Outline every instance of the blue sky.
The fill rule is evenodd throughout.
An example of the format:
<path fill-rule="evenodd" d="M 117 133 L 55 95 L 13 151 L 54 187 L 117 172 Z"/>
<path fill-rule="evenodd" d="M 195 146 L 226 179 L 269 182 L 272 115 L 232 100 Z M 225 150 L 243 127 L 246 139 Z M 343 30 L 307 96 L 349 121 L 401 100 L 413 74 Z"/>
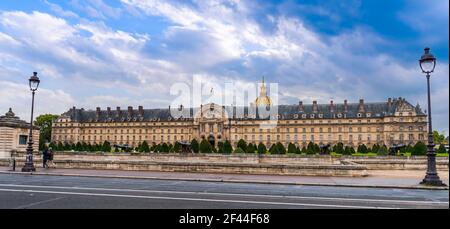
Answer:
<path fill-rule="evenodd" d="M 235 81 L 239 85 L 259 81 L 264 74 L 266 81 L 280 83 L 280 103 L 296 103 L 301 100 L 307 103 L 317 100 L 321 103 L 328 103 L 330 99 L 341 103 L 345 98 L 356 103 L 361 97 L 368 101 L 383 101 L 390 97 L 404 97 L 413 104 L 419 103 L 425 108 L 426 96 L 425 79 L 419 70 L 417 61 L 425 46 L 429 46 L 438 59 L 438 65 L 432 80 L 433 111 L 436 129 L 448 132 L 449 127 L 449 46 L 449 0 L 346 0 L 307 0 L 303 1 L 285 0 L 263 1 L 217 0 L 206 1 L 194 0 L 72 0 L 68 1 L 46 0 L 1 0 L 0 5 L 0 111 L 6 112 L 10 106 L 23 118 L 28 118 L 29 96 L 25 83 L 32 71 L 38 71 L 42 81 L 37 100 L 37 113 L 61 113 L 73 106 L 93 109 L 97 106 L 122 106 L 167 107 L 175 97 L 169 93 L 171 84 L 178 82 L 192 82 L 192 75 L 201 75 L 204 79 L 215 82 Z"/>

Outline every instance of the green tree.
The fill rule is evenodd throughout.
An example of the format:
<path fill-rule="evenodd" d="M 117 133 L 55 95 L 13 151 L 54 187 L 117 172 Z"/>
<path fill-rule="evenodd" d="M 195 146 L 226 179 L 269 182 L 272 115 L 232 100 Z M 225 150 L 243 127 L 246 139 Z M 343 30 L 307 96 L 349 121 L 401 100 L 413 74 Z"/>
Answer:
<path fill-rule="evenodd" d="M 211 144 L 207 141 L 208 140 L 203 139 L 200 144 L 199 149 L 200 149 L 200 153 L 211 153 L 213 152 Z"/>
<path fill-rule="evenodd" d="M 277 154 L 286 154 L 286 149 L 282 143 L 280 142 L 279 142 L 276 144 Z"/>
<path fill-rule="evenodd" d="M 276 151 L 275 153 L 276 149 L 276 145 L 274 144 L 273 143 L 269 149 L 270 154 L 276 154 Z"/>
<path fill-rule="evenodd" d="M 412 152 L 414 149 L 412 145 L 410 144 L 408 144 L 405 149 L 405 151 L 404 149 L 405 153 L 412 153 Z"/>
<path fill-rule="evenodd" d="M 378 151 L 380 148 L 379 144 L 374 144 L 370 152 L 374 153 L 378 153 Z"/>
<path fill-rule="evenodd" d="M 178 153 L 181 152 L 181 145 L 178 141 L 176 142 L 175 143 L 173 147 L 173 151 L 174 153 Z"/>
<path fill-rule="evenodd" d="M 220 154 L 223 154 L 224 152 L 223 151 L 224 143 L 221 141 L 219 141 L 217 145 L 217 147 L 218 151 L 216 151 Z"/>
<path fill-rule="evenodd" d="M 48 114 L 43 114 L 45 115 L 41 115 L 37 116 L 35 122 L 34 120 L 34 125 L 39 126 L 40 130 L 39 139 L 39 150 L 43 150 L 45 147 L 45 143 L 50 143 L 51 141 L 52 126 L 52 122 L 59 117 L 58 115 Z"/>
<path fill-rule="evenodd" d="M 377 152 L 377 155 L 382 156 L 384 156 L 388 155 L 388 149 L 386 145 L 382 145 L 384 146 L 380 146 Z"/>
<path fill-rule="evenodd" d="M 333 148 L 333 151 L 338 154 L 343 154 L 344 152 L 344 146 L 342 142 L 338 142 Z"/>
<path fill-rule="evenodd" d="M 239 147 L 236 147 L 236 148 L 233 153 L 240 154 L 246 153 Z"/>
<path fill-rule="evenodd" d="M 111 152 L 111 146 L 110 142 L 109 142 L 105 140 L 103 143 L 103 145 L 101 147 L 103 152 Z"/>
<path fill-rule="evenodd" d="M 411 153 L 411 155 L 415 156 L 426 155 L 427 151 L 427 147 L 424 143 L 419 141 L 420 142 L 418 142 L 414 145 L 413 150 Z"/>
<path fill-rule="evenodd" d="M 436 152 L 436 153 L 441 154 L 447 154 L 448 153 L 444 145 L 445 144 L 441 144 Z"/>
<path fill-rule="evenodd" d="M 438 131 L 433 131 L 432 136 L 433 134 L 433 140 L 435 144 L 445 144 L 446 142 L 445 134 L 443 131 L 441 135 Z"/>
<path fill-rule="evenodd" d="M 244 141 L 246 140 L 240 139 L 237 144 L 237 147 L 240 148 L 245 152 L 247 147 L 247 143 Z"/>
<path fill-rule="evenodd" d="M 233 150 L 232 147 L 231 143 L 227 140 L 224 142 L 223 149 L 223 153 L 227 154 L 231 154 Z"/>
<path fill-rule="evenodd" d="M 289 143 L 288 146 L 288 154 L 295 154 L 297 152 L 297 148 L 293 143 Z"/>
<path fill-rule="evenodd" d="M 82 151 L 82 144 L 80 142 L 77 142 L 76 146 L 75 144 L 75 151 Z"/>
<path fill-rule="evenodd" d="M 267 150 L 265 145 L 263 143 L 259 143 L 258 146 L 258 154 L 265 154 Z"/>
<path fill-rule="evenodd" d="M 170 149 L 168 144 L 166 143 L 162 143 L 160 147 L 160 152 L 163 153 L 169 153 Z"/>
<path fill-rule="evenodd" d="M 307 154 L 308 152 L 307 147 L 305 146 L 303 146 L 301 150 L 302 155 L 303 154 Z"/>
<path fill-rule="evenodd" d="M 199 144 L 197 140 L 195 139 L 194 138 L 191 142 L 191 147 L 194 153 L 198 153 L 199 151 Z"/>
<path fill-rule="evenodd" d="M 307 146 L 307 150 L 306 153 L 312 155 L 310 154 L 314 154 L 316 153 L 315 144 L 313 142 L 309 142 Z"/>
<path fill-rule="evenodd" d="M 150 152 L 150 148 L 146 140 L 144 140 L 141 145 L 141 152 Z"/>
<path fill-rule="evenodd" d="M 251 142 L 247 147 L 246 152 L 246 153 L 250 154 L 254 154 L 256 150 L 255 144 L 254 146 Z"/>
<path fill-rule="evenodd" d="M 343 156 L 344 155 L 351 155 L 356 152 L 354 151 L 353 147 L 350 146 L 346 146 L 344 150 Z"/>
<path fill-rule="evenodd" d="M 89 150 L 88 146 L 86 142 L 82 142 L 82 151 L 89 151 Z"/>
<path fill-rule="evenodd" d="M 64 144 L 63 146 L 62 142 L 58 142 L 56 149 L 56 151 L 63 151 L 64 149 Z"/>
<path fill-rule="evenodd" d="M 357 149 L 357 152 L 363 154 L 369 153 L 368 152 L 368 150 L 365 144 L 361 144 L 363 145 L 359 145 Z"/>

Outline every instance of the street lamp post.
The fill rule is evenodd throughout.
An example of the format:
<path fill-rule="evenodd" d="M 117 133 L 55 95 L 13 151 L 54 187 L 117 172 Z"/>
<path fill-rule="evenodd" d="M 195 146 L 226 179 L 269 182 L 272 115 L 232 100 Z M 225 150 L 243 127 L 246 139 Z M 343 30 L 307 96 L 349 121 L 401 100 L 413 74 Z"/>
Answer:
<path fill-rule="evenodd" d="M 428 136 L 427 155 L 427 159 L 428 159 L 426 176 L 420 184 L 434 186 L 446 186 L 440 179 L 437 173 L 436 164 L 436 154 L 434 149 L 435 145 L 433 140 L 432 127 L 431 101 L 430 88 L 430 73 L 434 72 L 436 64 L 436 59 L 430 52 L 430 48 L 425 48 L 424 53 L 419 61 L 422 72 L 426 74 L 427 82 L 428 109 Z"/>
<path fill-rule="evenodd" d="M 32 149 L 33 143 L 32 137 L 33 123 L 34 102 L 34 98 L 35 92 L 38 88 L 40 81 L 38 77 L 37 76 L 37 72 L 33 72 L 33 76 L 30 77 L 29 81 L 29 85 L 30 89 L 32 92 L 32 101 L 31 112 L 30 127 L 28 141 L 28 145 L 26 149 L 26 161 L 24 167 L 22 168 L 22 172 L 29 172 L 36 171 L 36 168 L 34 167 L 33 158 L 33 147 Z"/>

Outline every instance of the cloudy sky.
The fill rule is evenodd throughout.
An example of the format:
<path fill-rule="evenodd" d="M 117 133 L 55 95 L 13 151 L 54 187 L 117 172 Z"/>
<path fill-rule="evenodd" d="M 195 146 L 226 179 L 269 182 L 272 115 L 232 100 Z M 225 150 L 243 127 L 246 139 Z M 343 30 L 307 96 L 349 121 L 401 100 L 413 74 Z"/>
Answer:
<path fill-rule="evenodd" d="M 61 113 L 73 106 L 95 109 L 95 107 L 141 105 L 147 108 L 167 107 L 176 96 L 170 94 L 170 86 L 177 82 L 192 83 L 192 76 L 196 75 L 210 82 L 233 82 L 244 89 L 247 83 L 259 82 L 263 75 L 268 82 L 279 83 L 279 103 L 296 104 L 300 100 L 310 104 L 314 99 L 326 104 L 331 99 L 341 103 L 345 98 L 355 103 L 361 98 L 374 102 L 385 101 L 389 97 L 404 97 L 414 105 L 419 103 L 426 108 L 426 82 L 417 63 L 425 46 L 429 46 L 438 59 L 438 65 L 432 79 L 433 115 L 436 129 L 449 132 L 449 29 L 449 0 L 347 0 L 306 0 L 302 1 L 286 0 L 260 1 L 228 0 L 72 0 L 68 1 L 46 0 L 1 0 L 0 5 L 0 113 L 5 113 L 10 106 L 23 119 L 29 119 L 30 94 L 27 88 L 27 80 L 34 70 L 38 72 L 42 82 L 36 98 L 37 113 Z"/>

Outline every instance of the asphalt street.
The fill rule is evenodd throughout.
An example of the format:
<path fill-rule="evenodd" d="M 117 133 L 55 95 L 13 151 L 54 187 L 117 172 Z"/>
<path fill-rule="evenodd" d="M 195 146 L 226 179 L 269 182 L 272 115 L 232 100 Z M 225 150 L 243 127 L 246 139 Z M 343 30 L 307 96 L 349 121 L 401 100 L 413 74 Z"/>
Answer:
<path fill-rule="evenodd" d="M 256 184 L 212 182 L 136 179 L 101 178 L 7 174 L 0 174 L 0 208 L 15 209 L 36 208 L 40 209 L 69 208 L 78 208 L 85 209 L 92 208 L 101 209 L 118 208 L 177 209 L 244 209 L 309 208 L 358 209 L 369 208 L 449 208 L 449 190 L 388 189 L 384 188 L 361 188 L 290 185 Z"/>

